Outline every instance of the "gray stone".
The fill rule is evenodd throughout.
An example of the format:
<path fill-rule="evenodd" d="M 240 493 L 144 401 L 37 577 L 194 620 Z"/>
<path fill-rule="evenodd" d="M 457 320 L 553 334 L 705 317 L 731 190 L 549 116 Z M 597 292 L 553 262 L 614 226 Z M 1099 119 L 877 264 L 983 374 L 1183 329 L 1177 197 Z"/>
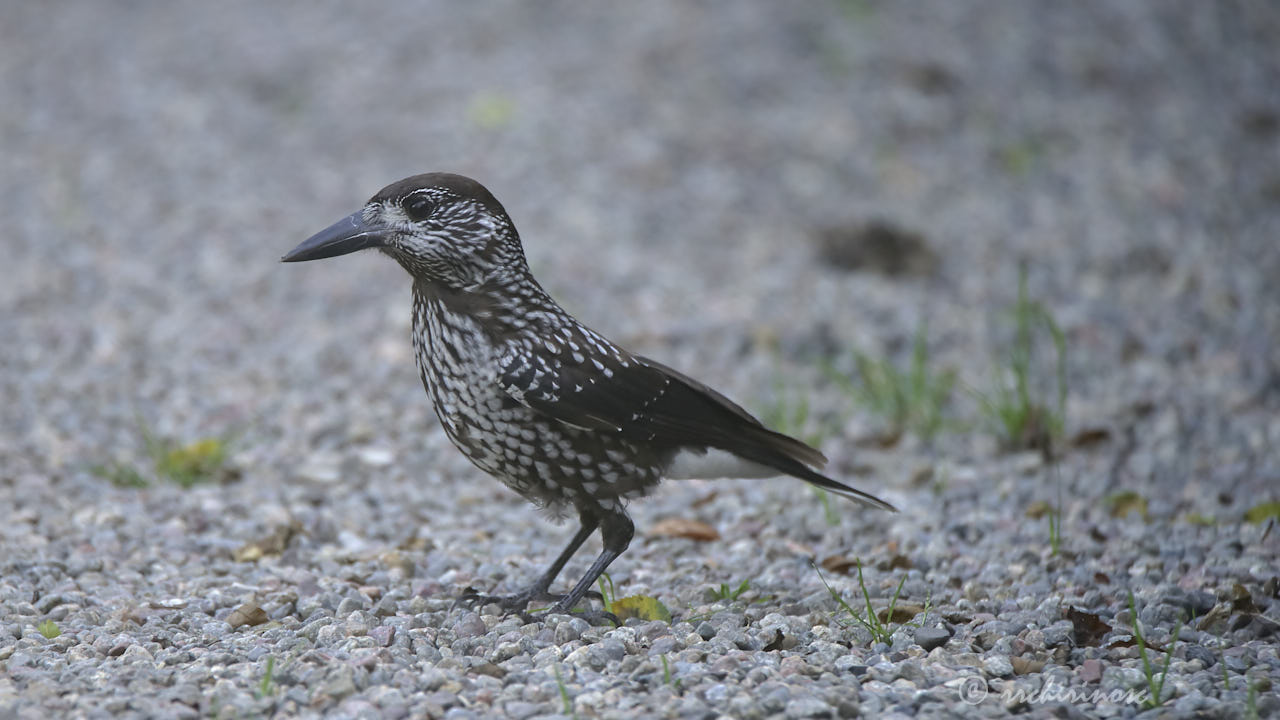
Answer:
<path fill-rule="evenodd" d="M 1007 677 L 1013 675 L 1013 668 L 1011 662 L 1007 656 L 1003 655 L 991 655 L 983 660 L 982 665 L 983 669 L 989 676 L 996 677 Z"/>
<path fill-rule="evenodd" d="M 562 645 L 579 639 L 590 627 L 588 623 L 580 618 L 572 617 L 563 620 L 556 626 L 554 640 L 557 645 Z"/>
<path fill-rule="evenodd" d="M 801 696 L 789 700 L 785 706 L 785 714 L 787 718 L 802 718 L 831 717 L 834 709 L 828 704 L 817 698 L 810 696 Z"/>
<path fill-rule="evenodd" d="M 456 637 L 461 638 L 469 638 L 481 636 L 487 633 L 488 629 L 482 618 L 477 614 L 473 612 L 465 612 L 455 622 L 452 629 Z"/>
<path fill-rule="evenodd" d="M 922 627 L 915 630 L 914 635 L 914 641 L 924 650 L 928 651 L 946 644 L 952 634 L 944 628 L 932 627 Z"/>
<path fill-rule="evenodd" d="M 1186 658 L 1199 660 L 1206 669 L 1213 667 L 1218 661 L 1218 654 L 1200 645 L 1188 645 L 1185 650 Z"/>

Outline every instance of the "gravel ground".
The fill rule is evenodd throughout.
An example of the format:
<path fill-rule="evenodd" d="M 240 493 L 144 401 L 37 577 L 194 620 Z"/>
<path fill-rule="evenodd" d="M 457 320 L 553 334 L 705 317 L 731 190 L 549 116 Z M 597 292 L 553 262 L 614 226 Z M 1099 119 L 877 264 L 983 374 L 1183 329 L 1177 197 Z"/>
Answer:
<path fill-rule="evenodd" d="M 1268 2 L 633 3 L 624 11 L 592 3 L 5 3 L 0 30 L 0 216 L 5 224 L 0 301 L 0 717 L 830 717 L 1227 717 L 1280 715 L 1274 684 L 1280 681 L 1280 529 L 1245 514 L 1280 493 L 1280 53 L 1280 11 Z M 570 310 L 620 342 L 700 377 L 758 411 L 806 398 L 804 425 L 831 457 L 833 472 L 897 504 L 896 516 L 837 504 L 830 520 L 809 488 L 790 480 L 671 483 L 634 508 L 638 539 L 611 571 L 618 595 L 656 596 L 675 617 L 600 628 L 566 616 L 531 623 L 453 604 L 466 587 L 512 589 L 536 575 L 571 534 L 477 471 L 448 445 L 420 388 L 410 353 L 408 278 L 374 254 L 296 267 L 277 257 L 397 178 L 431 169 L 464 172 L 489 185 L 521 228 L 535 273 Z M 1031 294 L 1058 321 L 1068 352 L 1065 438 L 1053 459 L 1002 445 L 968 388 L 991 388 L 1007 348 L 1021 265 Z M 942 431 L 932 440 L 887 434 L 884 416 L 840 391 L 821 366 L 850 370 L 855 351 L 903 362 L 926 320 L 931 364 L 960 378 Z M 854 557 L 877 609 L 901 586 L 900 612 L 879 639 L 851 620 L 822 583 L 862 607 Z M 1130 592 L 1151 661 L 1170 659 L 1162 708 L 1150 711 Z M 1051 399 L 1053 353 L 1041 332 L 1031 374 L 1035 392 Z M 656 531 L 671 519 L 705 523 L 699 539 Z M 913 239 L 867 258 L 872 238 Z M 1050 547 L 1053 509 L 1060 509 L 1061 548 Z M 585 570 L 595 539 L 565 575 Z"/>

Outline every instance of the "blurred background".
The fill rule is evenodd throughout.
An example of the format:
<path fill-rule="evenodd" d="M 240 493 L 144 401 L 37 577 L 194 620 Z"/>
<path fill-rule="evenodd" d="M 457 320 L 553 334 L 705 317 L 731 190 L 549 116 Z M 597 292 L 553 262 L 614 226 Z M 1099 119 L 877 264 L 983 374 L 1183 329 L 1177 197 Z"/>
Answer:
<path fill-rule="evenodd" d="M 1280 14 L 1271 2 L 848 2 L 651 2 L 620 7 L 593 3 L 5 2 L 0 30 L 1 219 L 0 461 L 10 478 L 69 474 L 93 486 L 84 469 L 145 464 L 149 444 L 234 435 L 240 464 L 262 477 L 289 476 L 314 453 L 369 442 L 407 452 L 439 439 L 410 358 L 408 280 L 396 265 L 373 255 L 284 267 L 278 257 L 397 178 L 442 169 L 477 177 L 505 204 L 521 231 L 536 275 L 573 313 L 623 343 L 705 378 L 755 409 L 785 420 L 778 387 L 813 396 L 833 387 L 821 366 L 854 373 L 855 351 L 902 364 L 922 332 L 934 363 L 957 373 L 962 386 L 990 386 L 1023 266 L 1030 294 L 1063 331 L 1070 350 L 1067 428 L 1102 426 L 1131 411 L 1172 402 L 1194 407 L 1188 437 L 1276 404 L 1280 190 Z M 1225 450 L 1213 432 L 1201 450 L 1257 469 L 1257 436 Z M 856 435 L 875 419 L 848 420 L 824 394 L 812 414 L 838 420 L 835 432 Z M 963 440 L 959 451 L 981 454 L 986 444 Z"/>

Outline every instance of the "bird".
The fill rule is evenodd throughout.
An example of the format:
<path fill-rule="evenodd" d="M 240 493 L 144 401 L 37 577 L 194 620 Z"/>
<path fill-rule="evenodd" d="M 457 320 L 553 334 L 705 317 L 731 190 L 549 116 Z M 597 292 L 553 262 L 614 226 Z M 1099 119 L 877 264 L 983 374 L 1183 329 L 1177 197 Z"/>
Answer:
<path fill-rule="evenodd" d="M 517 229 L 503 206 L 481 183 L 463 175 L 439 172 L 412 176 L 384 187 L 358 210 L 307 239 L 281 258 L 284 263 L 311 261 L 375 248 L 398 262 L 412 277 L 412 342 L 419 375 L 446 435 L 475 466 L 557 518 L 578 515 L 579 529 L 553 563 L 527 587 L 511 595 L 465 594 L 462 599 L 530 617 L 525 608 L 535 600 L 552 602 L 545 614 L 571 614 L 617 622 L 610 613 L 576 609 L 608 566 L 627 549 L 635 534 L 627 503 L 650 493 L 662 479 L 761 478 L 788 475 L 867 506 L 895 512 L 892 504 L 822 474 L 825 455 L 804 442 L 767 428 L 746 410 L 712 388 L 653 359 L 626 350 L 574 318 L 547 293 L 531 274 Z M 603 549 L 569 593 L 551 594 L 549 588 L 581 545 L 599 529 Z"/>

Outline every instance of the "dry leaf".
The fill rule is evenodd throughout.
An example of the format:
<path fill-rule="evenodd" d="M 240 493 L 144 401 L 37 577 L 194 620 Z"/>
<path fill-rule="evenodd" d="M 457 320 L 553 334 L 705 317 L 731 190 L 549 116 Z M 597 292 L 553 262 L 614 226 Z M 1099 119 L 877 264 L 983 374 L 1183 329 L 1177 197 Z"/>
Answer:
<path fill-rule="evenodd" d="M 702 542 L 718 540 L 720 536 L 715 528 L 701 521 L 686 518 L 672 517 L 659 521 L 649 531 L 648 535 L 667 537 L 679 537 Z"/>
<path fill-rule="evenodd" d="M 404 540 L 397 546 L 400 550 L 423 553 L 428 552 L 436 547 L 433 540 L 429 538 L 416 535 Z"/>
<path fill-rule="evenodd" d="M 718 491 L 712 490 L 701 497 L 694 500 L 690 505 L 693 508 L 699 508 L 714 501 L 718 495 Z"/>
<path fill-rule="evenodd" d="M 150 613 L 146 607 L 142 606 L 129 606 L 119 614 L 122 622 L 131 622 L 138 625 L 144 625 Z"/>
<path fill-rule="evenodd" d="M 856 439 L 855 443 L 857 447 L 876 449 L 891 449 L 897 445 L 903 436 L 902 431 L 885 430 L 887 431 L 873 433 Z"/>
<path fill-rule="evenodd" d="M 825 557 L 819 564 L 825 570 L 836 573 L 849 574 L 857 568 L 859 562 L 858 558 L 851 558 L 846 556 L 836 555 Z"/>
<path fill-rule="evenodd" d="M 486 662 L 473 666 L 469 671 L 477 674 L 486 675 L 494 678 L 501 679 L 507 674 L 507 670 L 491 662 Z"/>
<path fill-rule="evenodd" d="M 1040 519 L 1052 509 L 1048 503 L 1042 500 L 1038 500 L 1029 505 L 1025 512 L 1025 516 L 1031 519 Z"/>
<path fill-rule="evenodd" d="M 1098 427 L 1094 428 L 1085 428 L 1076 433 L 1071 439 L 1069 443 L 1072 447 L 1079 448 L 1086 448 L 1095 446 L 1103 443 L 1109 440 L 1111 435 L 1110 430 L 1104 427 Z"/>
<path fill-rule="evenodd" d="M 904 623 L 912 620 L 915 616 L 924 611 L 924 606 L 907 603 L 898 603 L 892 609 L 893 611 L 891 616 L 888 608 L 879 612 L 877 616 L 882 623 Z"/>
<path fill-rule="evenodd" d="M 256 561 L 267 555 L 277 555 L 283 552 L 287 547 L 289 542 L 300 527 L 296 522 L 277 527 L 264 537 L 246 544 L 233 552 L 233 559 L 238 562 L 245 562 Z"/>
<path fill-rule="evenodd" d="M 1070 606 L 1065 612 L 1066 619 L 1072 622 L 1074 629 L 1074 639 L 1077 647 L 1095 646 L 1111 629 L 1110 625 L 1105 622 L 1096 614 L 1086 612 Z"/>
<path fill-rule="evenodd" d="M 935 469 L 933 465 L 924 465 L 914 470 L 909 481 L 913 487 L 921 487 L 933 480 L 935 475 Z"/>
<path fill-rule="evenodd" d="M 1233 612 L 1255 615 L 1260 614 L 1260 610 L 1253 601 L 1250 591 L 1239 583 L 1234 583 L 1230 592 L 1230 599 L 1231 607 Z"/>
<path fill-rule="evenodd" d="M 791 540 L 785 540 L 783 544 L 788 551 L 799 556 L 811 559 L 816 555 L 812 548 L 804 544 Z"/>
<path fill-rule="evenodd" d="M 894 553 L 886 559 L 882 560 L 876 564 L 876 568 L 881 571 L 888 571 L 902 569 L 911 569 L 913 565 L 910 558 L 900 553 Z"/>
<path fill-rule="evenodd" d="M 1220 632 L 1216 627 L 1220 623 L 1224 622 L 1231 616 L 1231 607 L 1230 603 L 1221 603 L 1216 605 L 1197 622 L 1196 629 L 1202 632 Z"/>
<path fill-rule="evenodd" d="M 1134 491 L 1126 490 L 1113 494 L 1104 500 L 1109 507 L 1111 516 L 1115 518 L 1123 518 L 1135 511 L 1144 521 L 1148 515 L 1148 500 Z"/>
<path fill-rule="evenodd" d="M 413 577 L 415 570 L 414 561 L 406 555 L 396 550 L 392 550 L 383 553 L 379 556 L 378 560 L 390 570 L 397 570 L 406 577 Z"/>
<path fill-rule="evenodd" d="M 618 599 L 609 604 L 610 610 L 621 622 L 633 617 L 648 621 L 657 620 L 670 623 L 672 619 L 670 611 L 657 599 L 651 596 L 637 595 Z"/>
<path fill-rule="evenodd" d="M 1042 671 L 1047 662 L 1040 660 L 1034 660 L 1016 656 L 1009 659 L 1014 671 L 1018 675 L 1025 675 Z"/>
<path fill-rule="evenodd" d="M 253 626 L 259 625 L 268 622 L 269 618 L 265 611 L 256 603 L 250 602 L 244 604 L 237 608 L 228 616 L 227 621 L 233 629 L 244 625 Z"/>
<path fill-rule="evenodd" d="M 1280 501 L 1263 502 L 1250 508 L 1245 513 L 1244 518 L 1247 522 L 1254 523 L 1261 523 L 1270 519 L 1280 519 Z"/>
<path fill-rule="evenodd" d="M 762 648 L 763 651 L 770 652 L 783 649 L 783 644 L 785 637 L 781 630 L 775 627 L 770 632 L 772 633 L 772 637 Z"/>

